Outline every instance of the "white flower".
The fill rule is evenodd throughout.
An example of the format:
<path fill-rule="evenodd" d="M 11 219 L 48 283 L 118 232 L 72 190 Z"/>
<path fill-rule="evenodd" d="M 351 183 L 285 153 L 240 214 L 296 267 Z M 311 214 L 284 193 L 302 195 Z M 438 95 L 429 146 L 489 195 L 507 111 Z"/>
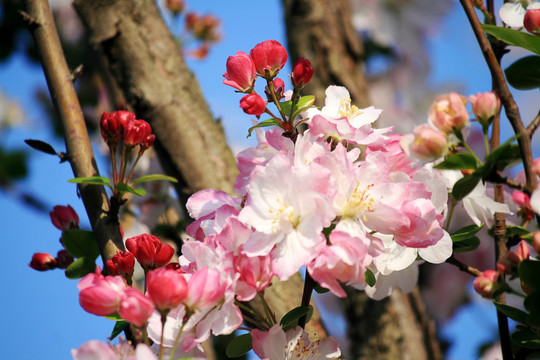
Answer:
<path fill-rule="evenodd" d="M 532 210 L 536 213 L 540 215 L 540 189 L 536 189 L 532 194 L 530 198 L 530 203 Z"/>
<path fill-rule="evenodd" d="M 501 7 L 499 11 L 499 15 L 502 21 L 507 25 L 513 28 L 519 28 L 523 27 L 523 23 L 526 11 L 532 9 L 536 9 L 540 8 L 540 3 L 535 0 L 521 0 L 516 2 L 510 3 L 506 3 Z"/>

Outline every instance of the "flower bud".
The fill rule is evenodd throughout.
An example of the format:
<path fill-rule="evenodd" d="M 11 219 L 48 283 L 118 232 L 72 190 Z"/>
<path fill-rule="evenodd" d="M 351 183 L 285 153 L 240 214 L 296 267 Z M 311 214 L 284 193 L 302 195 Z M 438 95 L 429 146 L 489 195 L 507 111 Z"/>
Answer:
<path fill-rule="evenodd" d="M 74 259 L 67 251 L 68 250 L 61 250 L 59 251 L 58 251 L 56 259 L 57 265 L 58 268 L 65 269 L 70 265 L 73 263 Z"/>
<path fill-rule="evenodd" d="M 70 205 L 64 206 L 59 205 L 54 207 L 52 211 L 49 214 L 53 225 L 57 228 L 63 231 L 73 229 L 79 229 L 79 218 L 77 214 L 73 208 Z"/>
<path fill-rule="evenodd" d="M 222 282 L 220 272 L 214 269 L 210 269 L 207 267 L 203 267 L 203 268 L 194 273 L 190 278 L 188 282 L 188 289 L 189 289 L 185 303 L 191 310 L 203 308 L 214 304 L 223 297 L 224 293 L 225 293 L 226 283 Z"/>
<path fill-rule="evenodd" d="M 134 270 L 135 260 L 133 253 L 125 251 L 118 251 L 111 259 L 106 262 L 107 269 L 110 275 L 119 275 L 125 278 L 131 278 L 133 274 Z"/>
<path fill-rule="evenodd" d="M 309 60 L 303 58 L 299 58 L 296 62 L 293 67 L 292 71 L 291 80 L 292 84 L 295 88 L 300 89 L 304 87 L 311 79 L 313 75 L 314 71 Z"/>
<path fill-rule="evenodd" d="M 240 101 L 240 106 L 243 110 L 247 114 L 259 116 L 265 112 L 266 107 L 266 103 L 262 97 L 257 94 L 253 93 L 254 94 L 249 94 L 243 97 Z"/>
<path fill-rule="evenodd" d="M 499 272 L 492 270 L 486 270 L 480 275 L 475 279 L 473 284 L 475 291 L 485 298 L 490 298 L 494 296 L 494 295 L 499 289 L 498 281 L 499 277 Z"/>
<path fill-rule="evenodd" d="M 514 276 L 518 276 L 517 269 L 520 262 L 529 258 L 530 256 L 530 250 L 528 244 L 522 239 L 515 251 L 509 251 L 501 260 L 497 262 L 497 268 L 500 272 Z"/>
<path fill-rule="evenodd" d="M 430 161 L 438 159 L 446 153 L 448 147 L 446 135 L 434 128 L 428 125 L 422 125 L 416 127 L 414 130 L 414 139 L 410 146 L 410 152 L 421 160 Z"/>
<path fill-rule="evenodd" d="M 151 137 L 151 127 L 146 121 L 142 120 L 135 119 L 135 120 L 128 122 L 125 128 L 124 133 L 124 137 L 123 141 L 124 145 L 129 147 L 133 147 L 140 144 L 144 142 L 153 145 L 153 137 L 149 143 L 149 137 Z"/>
<path fill-rule="evenodd" d="M 536 35 L 540 35 L 540 9 L 536 8 L 537 9 L 529 9 L 526 13 L 524 19 L 524 26 L 528 32 L 529 32 Z"/>
<path fill-rule="evenodd" d="M 475 115 L 477 121 L 485 128 L 489 126 L 496 115 L 500 112 L 501 106 L 501 102 L 498 96 L 495 92 L 487 92 L 483 93 L 478 93 L 478 94 L 469 96 L 469 102 L 471 103 L 472 107 L 473 114 Z"/>
<path fill-rule="evenodd" d="M 269 80 L 274 78 L 286 63 L 288 56 L 286 49 L 278 42 L 274 40 L 266 40 L 256 45 L 250 52 L 250 57 L 252 58 L 257 74 Z"/>
<path fill-rule="evenodd" d="M 41 271 L 45 271 L 53 269 L 57 267 L 57 263 L 54 257 L 51 255 L 47 253 L 37 253 L 33 254 L 31 262 L 29 264 L 30 267 L 36 270 Z"/>
<path fill-rule="evenodd" d="M 188 292 L 187 283 L 183 276 L 176 271 L 162 268 L 161 268 L 148 272 L 147 279 L 147 293 L 158 311 L 165 313 L 181 304 L 186 297 Z"/>
<path fill-rule="evenodd" d="M 236 89 L 244 93 L 250 93 L 253 89 L 256 78 L 256 71 L 255 66 L 251 57 L 242 51 L 238 51 L 235 56 L 229 56 L 226 63 L 227 72 L 222 75 L 226 78 L 223 83 Z"/>
<path fill-rule="evenodd" d="M 133 287 L 128 287 L 123 294 L 119 311 L 119 315 L 125 320 L 139 327 L 143 326 L 154 311 L 154 306 L 151 300 Z"/>
<path fill-rule="evenodd" d="M 125 280 L 119 276 L 103 276 L 98 266 L 95 273 L 91 273 L 82 278 L 78 283 L 79 295 L 79 302 L 82 308 L 90 313 L 100 316 L 104 316 L 111 315 L 119 311 L 123 294 L 126 288 Z"/>
<path fill-rule="evenodd" d="M 274 92 L 278 101 L 282 99 L 284 95 L 285 84 L 284 83 L 280 78 L 275 78 L 272 82 Z M 267 85 L 265 88 L 265 93 L 270 102 L 273 102 L 273 98 Z"/>
<path fill-rule="evenodd" d="M 109 146 L 114 145 L 122 138 L 126 124 L 132 121 L 136 120 L 135 114 L 131 112 L 127 111 L 115 111 L 117 112 L 108 113 L 104 112 L 100 120 L 100 124 L 101 134 L 103 139 Z"/>
<path fill-rule="evenodd" d="M 171 259 L 174 254 L 174 248 L 167 244 L 161 242 L 160 239 L 155 236 L 146 234 L 142 234 L 126 240 L 126 247 L 135 257 L 139 262 L 143 268 L 147 270 L 154 269 L 158 267 L 165 266 Z"/>
<path fill-rule="evenodd" d="M 466 107 L 467 102 L 466 98 L 454 92 L 452 92 L 437 97 L 431 106 L 429 112 L 429 118 L 432 124 L 445 133 L 452 133 L 454 130 L 459 131 L 468 124 L 469 116 Z"/>
<path fill-rule="evenodd" d="M 166 0 L 166 5 L 167 9 L 171 11 L 174 15 L 176 15 L 180 14 L 183 10 L 185 6 L 184 1 L 182 0 Z"/>

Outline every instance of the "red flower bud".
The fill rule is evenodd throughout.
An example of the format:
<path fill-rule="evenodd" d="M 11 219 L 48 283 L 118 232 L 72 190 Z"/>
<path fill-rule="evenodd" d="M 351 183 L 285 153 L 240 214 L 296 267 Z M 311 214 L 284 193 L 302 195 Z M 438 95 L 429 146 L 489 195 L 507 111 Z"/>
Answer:
<path fill-rule="evenodd" d="M 278 78 L 274 78 L 276 79 L 272 80 L 273 87 L 276 97 L 278 101 L 282 99 L 284 97 L 285 85 L 282 79 Z M 265 88 L 265 93 L 270 102 L 273 102 L 273 98 L 267 85 Z"/>
<path fill-rule="evenodd" d="M 296 88 L 300 89 L 304 87 L 311 79 L 313 75 L 314 71 L 311 65 L 310 61 L 304 58 L 299 58 L 296 62 L 293 67 L 291 78 L 292 85 Z"/>
<path fill-rule="evenodd" d="M 540 35 L 540 9 L 531 9 L 526 12 L 524 19 L 524 26 L 528 32 L 538 35 Z"/>
<path fill-rule="evenodd" d="M 74 259 L 67 251 L 68 250 L 61 250 L 59 251 L 58 251 L 56 259 L 57 265 L 58 268 L 65 269 L 70 265 L 73 263 Z"/>
<path fill-rule="evenodd" d="M 73 208 L 70 205 L 64 206 L 59 205 L 54 207 L 52 211 L 49 214 L 52 222 L 55 227 L 63 231 L 73 229 L 79 229 L 79 218 L 77 214 Z"/>
<path fill-rule="evenodd" d="M 266 107 L 266 103 L 262 97 L 257 94 L 249 94 L 245 96 L 240 100 L 240 106 L 243 110 L 247 114 L 259 116 L 265 112 Z"/>
<path fill-rule="evenodd" d="M 245 93 L 249 93 L 253 88 L 256 78 L 256 73 L 255 66 L 250 56 L 241 51 L 237 51 L 236 56 L 229 56 L 226 63 L 226 67 L 227 71 L 222 75 L 226 78 L 223 83 Z"/>
<path fill-rule="evenodd" d="M 33 254 L 31 262 L 29 264 L 30 267 L 36 270 L 41 271 L 45 271 L 56 268 L 57 264 L 56 260 L 50 254 L 46 253 L 36 253 L 34 254 Z"/>
<path fill-rule="evenodd" d="M 125 320 L 137 326 L 142 327 L 154 311 L 154 306 L 151 300 L 133 287 L 128 287 L 123 293 L 119 311 L 119 315 Z"/>
<path fill-rule="evenodd" d="M 128 111 L 115 111 L 117 112 L 108 113 L 104 112 L 100 120 L 100 124 L 101 134 L 103 139 L 109 146 L 114 145 L 120 140 L 124 133 L 124 130 L 127 123 L 136 120 L 135 114 Z"/>
<path fill-rule="evenodd" d="M 107 269 L 110 275 L 120 275 L 125 278 L 131 278 L 133 274 L 134 270 L 135 260 L 135 256 L 130 252 L 124 251 L 120 251 L 106 262 Z"/>
<path fill-rule="evenodd" d="M 256 45 L 250 52 L 250 57 L 252 58 L 257 74 L 267 79 L 273 79 L 286 63 L 288 56 L 286 49 L 278 42 L 274 40 L 267 40 Z"/>
<path fill-rule="evenodd" d="M 182 303 L 188 294 L 187 283 L 182 275 L 175 271 L 164 268 L 160 268 L 149 272 L 147 276 L 147 293 L 157 309 L 161 312 L 167 312 Z"/>
<path fill-rule="evenodd" d="M 150 125 L 146 121 L 137 119 L 127 123 L 124 132 L 124 137 L 123 142 L 125 146 L 133 147 L 140 144 L 144 142 L 148 142 L 148 139 L 152 131 Z M 150 144 L 153 143 L 153 138 Z"/>
<path fill-rule="evenodd" d="M 167 244 L 161 242 L 160 239 L 155 236 L 146 234 L 142 234 L 126 240 L 126 247 L 135 257 L 139 262 L 143 268 L 147 270 L 154 269 L 158 267 L 165 266 L 171 259 L 174 254 L 174 248 Z"/>
<path fill-rule="evenodd" d="M 475 279 L 473 284 L 475 291 L 485 298 L 491 298 L 499 289 L 498 281 L 499 277 L 499 273 L 494 270 L 486 270 L 479 276 Z"/>

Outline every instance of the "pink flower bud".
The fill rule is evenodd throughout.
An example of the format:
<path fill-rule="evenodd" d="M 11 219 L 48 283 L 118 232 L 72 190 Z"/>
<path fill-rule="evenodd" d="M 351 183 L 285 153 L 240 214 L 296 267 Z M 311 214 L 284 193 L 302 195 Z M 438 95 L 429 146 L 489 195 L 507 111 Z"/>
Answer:
<path fill-rule="evenodd" d="M 524 19 L 524 26 L 528 32 L 538 35 L 540 35 L 540 9 L 531 9 L 526 12 Z"/>
<path fill-rule="evenodd" d="M 304 87 L 311 79 L 313 75 L 314 71 L 309 60 L 303 58 L 299 58 L 295 63 L 292 70 L 291 81 L 294 87 L 300 89 Z"/>
<path fill-rule="evenodd" d="M 532 172 L 538 176 L 540 176 L 540 158 L 536 158 L 533 163 L 531 168 Z"/>
<path fill-rule="evenodd" d="M 235 56 L 229 56 L 226 63 L 227 72 L 222 75 L 226 78 L 223 83 L 236 89 L 244 93 L 250 93 L 253 89 L 256 78 L 256 73 L 255 66 L 251 57 L 242 51 L 238 51 Z"/>
<path fill-rule="evenodd" d="M 137 326 L 142 327 L 154 311 L 154 306 L 151 300 L 133 287 L 128 287 L 123 294 L 119 311 L 119 315 L 125 320 Z"/>
<path fill-rule="evenodd" d="M 278 101 L 282 99 L 284 96 L 285 83 L 280 78 L 276 78 L 272 81 L 274 92 Z M 270 102 L 273 102 L 273 98 L 267 85 L 265 88 L 265 93 Z"/>
<path fill-rule="evenodd" d="M 524 260 L 529 259 L 530 255 L 530 250 L 528 244 L 522 239 L 515 251 L 509 251 L 497 264 L 497 268 L 500 272 L 514 276 L 518 276 L 517 269 L 520 262 Z"/>
<path fill-rule="evenodd" d="M 174 248 L 167 244 L 161 242 L 160 239 L 155 236 L 146 234 L 142 234 L 126 240 L 126 247 L 135 257 L 139 262 L 143 268 L 147 270 L 154 269 L 158 267 L 165 266 L 171 259 L 174 254 Z"/>
<path fill-rule="evenodd" d="M 51 255 L 47 253 L 37 253 L 33 254 L 31 262 L 29 264 L 30 267 L 36 270 L 41 271 L 45 271 L 53 269 L 57 267 L 57 263 L 54 257 Z"/>
<path fill-rule="evenodd" d="M 77 214 L 73 208 L 70 205 L 64 206 L 59 205 L 54 207 L 52 211 L 49 214 L 53 225 L 57 228 L 63 231 L 73 229 L 79 229 L 79 218 Z"/>
<path fill-rule="evenodd" d="M 135 260 L 133 253 L 125 251 L 120 251 L 106 262 L 107 269 L 110 275 L 120 275 L 125 278 L 131 278 L 133 274 L 134 270 Z"/>
<path fill-rule="evenodd" d="M 288 56 L 286 49 L 278 42 L 274 40 L 266 40 L 256 45 L 250 52 L 250 57 L 252 58 L 257 74 L 267 79 L 273 79 L 286 63 Z"/>
<path fill-rule="evenodd" d="M 66 250 L 62 250 L 58 251 L 56 259 L 57 265 L 58 268 L 65 269 L 70 265 L 73 263 L 74 259 Z"/>
<path fill-rule="evenodd" d="M 198 309 L 213 305 L 224 296 L 226 284 L 221 282 L 221 275 L 219 271 L 205 267 L 204 267 L 192 275 L 188 282 L 188 289 L 189 289 L 185 303 L 191 310 Z"/>
<path fill-rule="evenodd" d="M 135 114 L 131 112 L 127 111 L 115 111 L 117 112 L 108 113 L 104 112 L 100 120 L 100 124 L 101 134 L 103 139 L 109 146 L 114 145 L 120 140 L 124 133 L 124 129 L 127 123 L 136 120 Z"/>
<path fill-rule="evenodd" d="M 428 125 L 423 125 L 415 127 L 414 131 L 414 139 L 410 146 L 410 152 L 419 158 L 419 159 L 429 161 L 436 160 L 445 154 L 448 147 L 446 135 L 434 128 Z"/>
<path fill-rule="evenodd" d="M 537 257 L 540 253 L 540 231 L 538 231 L 534 233 L 533 238 L 533 247 L 537 255 Z"/>
<path fill-rule="evenodd" d="M 515 260 L 517 260 L 518 265 L 521 261 L 529 259 L 530 255 L 530 251 L 529 246 L 525 240 L 521 240 L 515 252 Z"/>
<path fill-rule="evenodd" d="M 466 107 L 467 102 L 466 98 L 454 92 L 452 92 L 437 97 L 431 106 L 429 112 L 429 119 L 437 128 L 445 133 L 451 133 L 455 130 L 460 130 L 468 124 L 469 116 Z"/>
<path fill-rule="evenodd" d="M 494 270 L 486 270 L 479 276 L 475 279 L 473 284 L 475 291 L 485 298 L 491 298 L 499 288 L 498 283 L 499 273 Z"/>
<path fill-rule="evenodd" d="M 145 145 L 148 141 L 152 131 L 150 125 L 146 121 L 137 119 L 127 123 L 124 132 L 124 137 L 123 142 L 125 146 L 133 147 L 142 143 L 145 142 Z M 150 145 L 154 142 L 152 138 Z"/>
<path fill-rule="evenodd" d="M 243 97 L 240 101 L 240 106 L 243 110 L 247 114 L 259 116 L 265 112 L 266 107 L 266 103 L 262 97 L 257 94 L 253 93 L 254 94 L 249 94 Z"/>
<path fill-rule="evenodd" d="M 78 285 L 79 291 L 79 303 L 84 310 L 90 313 L 101 316 L 111 315 L 119 311 L 123 294 L 126 288 L 125 280 L 119 276 L 110 276 L 104 277 L 98 266 L 95 273 L 88 274 L 79 281 Z"/>
<path fill-rule="evenodd" d="M 501 102 L 498 96 L 495 92 L 491 92 L 480 93 L 473 95 L 469 96 L 469 101 L 472 105 L 472 109 L 477 121 L 484 127 L 486 127 L 490 125 L 494 117 L 500 112 L 501 106 Z"/>
<path fill-rule="evenodd" d="M 155 270 L 150 271 L 147 276 L 147 293 L 157 309 L 160 313 L 167 312 L 176 307 L 182 303 L 186 297 L 188 292 L 187 282 L 182 275 L 175 271 L 164 268 L 160 268 Z"/>
<path fill-rule="evenodd" d="M 530 199 L 528 195 L 525 193 L 517 190 L 512 193 L 512 199 L 516 205 L 517 205 L 521 207 L 530 207 Z"/>

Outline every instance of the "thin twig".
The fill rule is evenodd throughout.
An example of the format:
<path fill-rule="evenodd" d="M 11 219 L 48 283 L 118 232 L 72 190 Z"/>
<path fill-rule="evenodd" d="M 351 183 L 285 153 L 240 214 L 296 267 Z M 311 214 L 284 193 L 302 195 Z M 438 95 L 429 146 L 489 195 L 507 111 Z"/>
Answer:
<path fill-rule="evenodd" d="M 535 118 L 533 120 L 527 127 L 527 132 L 529 139 L 532 138 L 532 137 L 537 129 L 540 125 L 540 111 Z"/>
<path fill-rule="evenodd" d="M 27 13 L 23 13 L 38 50 L 53 103 L 63 125 L 65 141 L 69 160 L 75 177 L 99 176 L 82 111 L 77 96 L 72 79 L 72 75 L 68 68 L 55 25 L 52 12 L 47 0 L 25 0 Z M 104 186 L 79 184 L 79 190 L 104 261 L 115 255 L 117 251 L 124 249 L 118 223 L 109 221 L 107 214 L 109 210 L 108 198 Z"/>
<path fill-rule="evenodd" d="M 481 271 L 458 260 L 452 255 L 452 256 L 445 261 L 448 263 L 454 265 L 458 267 L 458 269 L 471 275 L 476 277 L 481 275 L 482 273 Z"/>

